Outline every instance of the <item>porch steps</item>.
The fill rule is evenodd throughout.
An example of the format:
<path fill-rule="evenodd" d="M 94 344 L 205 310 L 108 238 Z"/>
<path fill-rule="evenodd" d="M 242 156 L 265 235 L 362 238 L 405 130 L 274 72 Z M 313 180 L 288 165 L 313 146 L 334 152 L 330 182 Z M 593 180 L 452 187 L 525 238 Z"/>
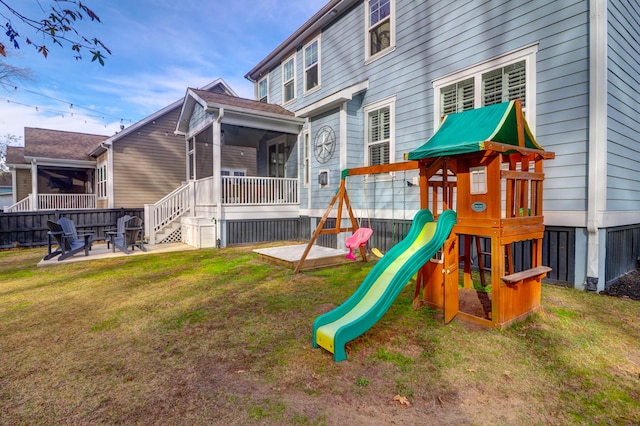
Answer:
<path fill-rule="evenodd" d="M 156 240 L 158 244 L 165 244 L 170 243 L 181 242 L 181 225 L 180 220 L 172 222 L 156 234 Z"/>

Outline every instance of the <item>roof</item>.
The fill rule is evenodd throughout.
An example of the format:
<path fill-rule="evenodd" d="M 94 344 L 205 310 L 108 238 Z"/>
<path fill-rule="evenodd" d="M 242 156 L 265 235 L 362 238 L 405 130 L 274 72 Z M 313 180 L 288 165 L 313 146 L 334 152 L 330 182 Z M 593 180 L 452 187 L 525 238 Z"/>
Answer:
<path fill-rule="evenodd" d="M 109 137 L 109 136 L 44 129 L 25 127 L 25 133 L 24 138 L 25 142 L 24 153 L 24 157 L 30 157 L 54 159 L 69 160 L 94 161 L 88 154 L 94 147 Z"/>
<path fill-rule="evenodd" d="M 543 149 L 536 141 L 527 124 L 525 118 L 521 115 L 521 120 L 523 131 L 523 144 L 519 146 L 518 127 L 518 114 L 522 112 L 516 101 L 512 101 L 445 116 L 440 126 L 434 135 L 424 144 L 408 154 L 407 159 L 412 160 L 457 155 L 478 152 L 496 148 L 497 144 L 490 144 L 494 142 L 503 146 L 500 151 L 507 151 L 511 145 L 517 151 L 517 147 L 542 151 Z"/>
<path fill-rule="evenodd" d="M 107 139 L 104 143 L 108 145 L 130 134 L 151 122 L 182 106 L 184 98 L 178 100 L 147 117 L 133 124 Z M 231 96 L 238 96 L 236 92 L 221 78 L 219 78 L 206 85 L 200 90 L 206 91 L 217 90 L 228 93 Z M 93 156 L 97 156 L 104 152 L 105 148 L 99 144 L 93 147 L 94 149 L 89 152 Z"/>
<path fill-rule="evenodd" d="M 195 94 L 210 106 L 223 106 L 272 114 L 284 115 L 292 117 L 296 116 L 293 113 L 278 105 L 242 98 L 225 95 L 202 90 L 192 89 L 188 89 Z"/>
<path fill-rule="evenodd" d="M 285 56 L 289 56 L 292 52 L 314 36 L 321 32 L 322 29 L 337 19 L 344 12 L 359 1 L 357 0 L 330 0 L 315 14 L 308 20 L 297 30 L 247 73 L 244 77 L 253 82 L 256 82 L 274 66 L 278 64 Z"/>
<path fill-rule="evenodd" d="M 12 164 L 10 165 L 19 164 L 25 164 L 24 153 L 24 147 L 12 146 L 7 146 L 6 155 L 5 160 L 6 158 L 6 164 Z"/>

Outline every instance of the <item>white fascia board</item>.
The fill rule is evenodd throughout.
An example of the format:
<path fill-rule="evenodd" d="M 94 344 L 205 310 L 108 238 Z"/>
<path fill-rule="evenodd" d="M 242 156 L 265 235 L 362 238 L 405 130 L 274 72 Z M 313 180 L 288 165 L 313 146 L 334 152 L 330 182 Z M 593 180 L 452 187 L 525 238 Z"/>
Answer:
<path fill-rule="evenodd" d="M 224 118 L 222 119 L 222 123 L 225 124 L 249 127 L 265 130 L 275 131 L 297 135 L 303 127 L 305 120 L 297 118 L 268 113 L 260 114 L 256 114 L 254 110 L 236 109 L 228 109 L 228 107 L 223 107 L 225 112 Z"/>
<path fill-rule="evenodd" d="M 369 85 L 369 81 L 365 80 L 337 92 L 298 110 L 295 113 L 296 117 L 300 117 L 305 118 L 317 115 L 339 106 L 348 101 L 352 100 L 354 96 L 364 91 L 368 90 Z"/>
<path fill-rule="evenodd" d="M 72 168 L 95 168 L 97 164 L 93 161 L 78 160 L 62 159 L 44 158 L 25 156 L 25 160 L 30 163 L 35 161 L 38 166 L 50 166 Z"/>

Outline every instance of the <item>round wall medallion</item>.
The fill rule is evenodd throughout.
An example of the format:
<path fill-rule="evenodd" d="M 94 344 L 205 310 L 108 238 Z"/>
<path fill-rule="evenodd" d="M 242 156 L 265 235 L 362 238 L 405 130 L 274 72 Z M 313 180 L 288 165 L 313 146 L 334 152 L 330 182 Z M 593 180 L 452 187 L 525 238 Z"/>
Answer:
<path fill-rule="evenodd" d="M 332 156 L 334 152 L 336 143 L 336 138 L 335 134 L 333 130 L 330 126 L 323 126 L 317 131 L 314 141 L 314 154 L 317 160 L 321 163 L 326 163 Z"/>

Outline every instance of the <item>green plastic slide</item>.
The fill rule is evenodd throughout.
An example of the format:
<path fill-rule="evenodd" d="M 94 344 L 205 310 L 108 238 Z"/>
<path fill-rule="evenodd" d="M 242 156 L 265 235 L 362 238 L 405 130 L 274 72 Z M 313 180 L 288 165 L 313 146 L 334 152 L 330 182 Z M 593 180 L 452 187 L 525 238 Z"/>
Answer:
<path fill-rule="evenodd" d="M 414 218 L 409 232 L 405 239 L 398 243 L 376 263 L 358 289 L 342 304 L 333 310 L 320 316 L 313 323 L 313 347 L 322 347 L 332 353 L 336 362 L 346 360 L 345 345 L 371 328 L 387 311 L 404 287 L 426 262 L 440 250 L 456 222 L 456 213 L 451 210 L 444 211 L 435 223 L 431 211 L 426 209 L 418 211 Z"/>

